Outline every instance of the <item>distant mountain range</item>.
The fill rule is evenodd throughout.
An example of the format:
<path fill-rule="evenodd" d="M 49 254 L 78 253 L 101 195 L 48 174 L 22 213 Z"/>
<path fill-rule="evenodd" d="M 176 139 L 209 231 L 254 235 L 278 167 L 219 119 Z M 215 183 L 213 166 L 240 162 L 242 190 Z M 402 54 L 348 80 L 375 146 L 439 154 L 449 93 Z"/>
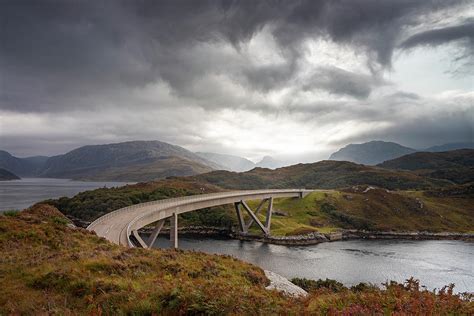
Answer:
<path fill-rule="evenodd" d="M 218 169 L 221 169 L 231 171 L 241 172 L 250 170 L 256 167 L 255 163 L 245 158 L 237 156 L 231 155 L 222 154 L 206 152 L 197 152 L 196 154 L 201 157 L 209 161 L 213 162 L 222 167 Z"/>
<path fill-rule="evenodd" d="M 196 154 L 221 166 L 221 168 L 215 168 L 217 169 L 230 171 L 241 172 L 247 171 L 252 169 L 256 167 L 274 169 L 281 167 L 285 165 L 285 163 L 274 158 L 270 156 L 264 156 L 260 162 L 255 163 L 245 158 L 237 156 L 223 154 L 204 152 L 197 152 Z"/>
<path fill-rule="evenodd" d="M 388 160 L 400 157 L 409 154 L 417 152 L 437 152 L 461 149 L 470 149 L 474 148 L 474 142 L 460 143 L 451 143 L 419 150 L 403 146 L 394 142 L 376 141 L 371 141 L 360 144 L 350 144 L 333 153 L 329 158 L 330 160 L 347 161 L 368 165 L 376 165 Z"/>
<path fill-rule="evenodd" d="M 27 177 L 36 176 L 40 171 L 46 161 L 49 158 L 44 156 L 39 156 L 23 158 L 18 158 L 5 151 L 0 150 L 0 168 L 6 169 L 8 171 L 22 177 Z"/>
<path fill-rule="evenodd" d="M 266 155 L 261 161 L 256 164 L 249 160 L 241 157 L 214 153 L 202 152 L 194 153 L 181 147 L 158 141 L 131 141 L 121 143 L 84 146 L 73 150 L 65 154 L 52 157 L 38 156 L 23 158 L 15 157 L 5 151 L 0 151 L 0 167 L 20 177 L 48 177 L 67 178 L 85 180 L 144 181 L 156 180 L 172 176 L 190 176 L 209 172 L 215 170 L 223 170 L 241 172 L 251 170 L 258 175 L 265 173 L 262 168 L 282 170 L 284 163 Z M 412 170 L 407 167 L 406 159 L 413 165 L 417 161 L 435 162 L 440 166 L 440 156 L 432 155 L 411 155 L 418 151 L 392 142 L 372 141 L 364 144 L 350 144 L 330 156 L 331 160 L 344 160 L 369 165 L 378 165 L 390 169 L 403 169 Z M 462 174 L 469 178 L 471 174 L 468 169 L 461 169 L 470 167 L 450 165 L 459 172 L 447 168 L 445 172 L 456 175 L 450 178 L 446 175 L 439 176 L 439 168 L 430 173 L 430 177 L 448 179 L 458 183 L 462 183 Z M 428 148 L 424 151 L 434 152 L 461 147 L 474 148 L 474 143 L 455 143 Z M 380 163 L 403 156 L 407 158 L 402 160 L 385 164 Z M 260 179 L 255 179 L 255 183 L 249 185 L 254 186 L 259 183 Z M 252 172 L 246 172 L 245 177 L 251 176 Z M 416 171 L 419 176 L 428 174 Z M 462 152 L 462 155 L 470 155 L 470 152 Z M 292 178 L 292 174 L 288 174 L 288 178 Z M 332 182 L 339 180 L 331 178 Z"/>

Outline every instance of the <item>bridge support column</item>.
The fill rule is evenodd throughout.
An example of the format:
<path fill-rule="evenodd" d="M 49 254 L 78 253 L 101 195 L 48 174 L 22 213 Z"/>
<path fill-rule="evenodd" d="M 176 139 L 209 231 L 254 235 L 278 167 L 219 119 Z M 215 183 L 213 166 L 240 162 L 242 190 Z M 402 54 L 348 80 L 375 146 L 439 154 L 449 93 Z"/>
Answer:
<path fill-rule="evenodd" d="M 258 218 L 252 211 L 245 201 L 242 201 L 240 202 L 251 218 L 259 227 L 263 232 L 266 235 L 270 234 L 269 233 L 266 227 L 262 224 Z"/>
<path fill-rule="evenodd" d="M 240 207 L 240 202 L 239 202 L 234 203 L 234 204 L 236 211 L 237 217 L 239 224 L 240 230 L 241 232 L 246 234 L 248 231 L 248 229 L 246 225 L 245 224 L 244 220 Z"/>
<path fill-rule="evenodd" d="M 172 248 L 178 248 L 178 215 L 177 213 L 173 213 L 173 214 L 170 218 L 170 239 Z"/>
<path fill-rule="evenodd" d="M 273 197 L 270 197 L 268 203 L 268 205 L 266 217 L 265 226 L 268 232 L 269 235 L 270 233 L 271 219 L 272 215 L 273 205 Z"/>
<path fill-rule="evenodd" d="M 138 243 L 139 246 L 143 248 L 147 248 L 147 245 L 140 236 L 137 230 L 133 230 L 132 233 L 132 234 Z"/>
<path fill-rule="evenodd" d="M 161 220 L 160 220 L 156 223 L 155 228 L 150 236 L 147 241 L 147 244 L 148 248 L 152 248 L 152 247 L 162 228 L 164 224 L 165 220 L 163 219 Z"/>

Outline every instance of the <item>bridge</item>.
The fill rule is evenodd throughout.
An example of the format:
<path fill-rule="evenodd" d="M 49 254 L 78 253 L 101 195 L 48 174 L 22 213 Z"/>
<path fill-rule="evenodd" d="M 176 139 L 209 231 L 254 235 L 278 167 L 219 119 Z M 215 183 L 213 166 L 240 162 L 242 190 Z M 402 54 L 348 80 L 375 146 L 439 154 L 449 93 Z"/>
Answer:
<path fill-rule="evenodd" d="M 256 190 L 232 191 L 173 198 L 142 203 L 122 208 L 109 213 L 97 219 L 88 226 L 88 230 L 95 231 L 97 235 L 105 238 L 114 243 L 127 247 L 136 247 L 151 248 L 163 227 L 166 219 L 170 219 L 170 240 L 174 248 L 178 248 L 178 215 L 205 208 L 228 204 L 234 204 L 241 232 L 247 233 L 249 228 L 254 224 L 266 235 L 270 235 L 273 204 L 273 199 L 287 197 L 302 198 L 313 191 L 302 189 L 287 189 L 285 190 Z M 138 234 L 139 228 L 155 223 L 155 228 L 146 242 Z M 261 200 L 257 208 L 253 211 L 245 201 L 250 200 Z M 266 204 L 265 223 L 261 222 L 257 216 Z M 243 215 L 244 210 L 251 218 L 246 222 Z"/>

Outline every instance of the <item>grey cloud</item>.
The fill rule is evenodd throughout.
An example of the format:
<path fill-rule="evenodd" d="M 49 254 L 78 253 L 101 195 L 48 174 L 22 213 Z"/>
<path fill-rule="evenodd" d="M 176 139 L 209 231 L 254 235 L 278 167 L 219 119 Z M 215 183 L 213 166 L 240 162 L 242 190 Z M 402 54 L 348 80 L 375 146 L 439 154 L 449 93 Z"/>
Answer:
<path fill-rule="evenodd" d="M 453 41 L 463 39 L 467 39 L 471 41 L 471 45 L 473 45 L 474 37 L 474 20 L 472 20 L 467 23 L 460 25 L 448 27 L 426 31 L 418 33 L 410 37 L 401 43 L 400 47 L 407 49 L 422 45 L 427 45 L 434 46 L 444 44 Z"/>
<path fill-rule="evenodd" d="M 371 63 L 389 66 L 394 44 L 404 23 L 413 23 L 414 18 L 463 1 L 414 1 L 410 0 L 390 1 L 363 0 L 315 1 L 310 0 L 290 1 L 88 1 L 67 2 L 50 0 L 41 2 L 8 0 L 1 3 L 0 17 L 2 24 L 0 31 L 0 66 L 2 77 L 1 108 L 19 111 L 55 111 L 66 107 L 77 108 L 98 106 L 101 99 L 124 89 L 139 87 L 161 80 L 166 82 L 179 94 L 188 95 L 190 85 L 209 73 L 225 73 L 245 85 L 247 90 L 260 89 L 266 91 L 280 87 L 293 77 L 296 61 L 300 53 L 299 45 L 304 38 L 325 36 L 375 57 Z M 239 69 L 233 69 L 223 60 L 203 62 L 192 57 L 198 43 L 215 43 L 222 40 L 231 43 L 239 54 L 239 47 L 266 25 L 270 25 L 287 61 L 282 67 L 246 67 L 240 64 Z M 368 95 L 368 90 L 361 87 L 347 87 L 342 90 L 362 96 Z"/>
<path fill-rule="evenodd" d="M 366 99 L 370 94 L 373 87 L 384 84 L 383 80 L 377 78 L 372 76 L 354 73 L 337 67 L 320 67 L 314 72 L 316 72 L 309 81 L 303 85 L 303 89 L 308 90 L 316 88 L 327 90 L 331 93 L 336 94 L 348 95 L 360 99 Z"/>

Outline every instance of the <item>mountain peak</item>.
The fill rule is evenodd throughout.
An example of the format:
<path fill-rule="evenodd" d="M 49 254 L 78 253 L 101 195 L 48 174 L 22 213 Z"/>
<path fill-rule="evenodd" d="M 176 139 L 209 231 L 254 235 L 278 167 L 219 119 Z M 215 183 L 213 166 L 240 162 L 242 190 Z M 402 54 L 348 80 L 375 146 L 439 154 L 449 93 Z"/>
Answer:
<path fill-rule="evenodd" d="M 350 144 L 342 148 L 330 156 L 329 160 L 343 160 L 369 165 L 375 165 L 384 161 L 392 159 L 415 152 L 417 150 L 407 147 L 406 147 L 394 142 L 389 142 L 377 140 L 373 140 L 365 143 L 357 144 Z"/>

